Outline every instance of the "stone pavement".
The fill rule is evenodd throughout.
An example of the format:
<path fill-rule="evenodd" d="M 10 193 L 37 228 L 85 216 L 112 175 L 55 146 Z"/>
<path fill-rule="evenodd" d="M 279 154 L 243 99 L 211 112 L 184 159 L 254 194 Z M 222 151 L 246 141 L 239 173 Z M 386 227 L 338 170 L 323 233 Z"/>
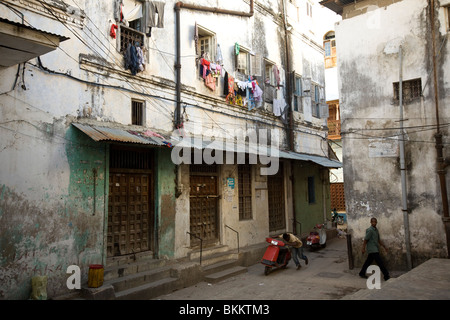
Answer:
<path fill-rule="evenodd" d="M 338 299 L 355 292 L 366 287 L 366 280 L 359 277 L 356 270 L 348 270 L 346 239 L 335 238 L 327 242 L 327 247 L 313 252 L 305 251 L 309 259 L 308 266 L 301 260 L 302 269 L 297 270 L 292 260 L 286 269 L 273 270 L 269 275 L 264 276 L 264 266 L 259 263 L 248 267 L 248 272 L 214 284 L 204 282 L 155 298 L 155 300 L 275 300 L 309 300 Z"/>
<path fill-rule="evenodd" d="M 215 284 L 204 282 L 155 298 L 154 300 L 336 300 L 340 299 L 349 300 L 393 300 L 416 299 L 422 300 L 433 299 L 450 299 L 450 259 L 431 259 L 407 273 L 403 272 L 390 271 L 391 279 L 385 282 L 381 277 L 381 289 L 367 289 L 366 280 L 358 276 L 359 268 L 348 270 L 346 239 L 335 238 L 327 242 L 327 247 L 313 252 L 305 251 L 310 263 L 306 266 L 302 259 L 302 268 L 297 271 L 292 260 L 286 269 L 275 270 L 270 275 L 264 276 L 264 266 L 260 263 L 248 267 L 248 272 L 228 279 Z"/>
<path fill-rule="evenodd" d="M 345 296 L 343 300 L 450 300 L 450 259 L 438 259 L 434 258 L 427 261 L 397 278 L 392 278 L 383 284 L 380 289 L 364 289 L 352 294 Z"/>

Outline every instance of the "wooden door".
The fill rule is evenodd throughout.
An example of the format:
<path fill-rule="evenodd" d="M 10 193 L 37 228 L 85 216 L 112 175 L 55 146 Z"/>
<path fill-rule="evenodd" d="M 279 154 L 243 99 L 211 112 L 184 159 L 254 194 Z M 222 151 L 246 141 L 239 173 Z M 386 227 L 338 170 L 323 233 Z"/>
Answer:
<path fill-rule="evenodd" d="M 200 241 L 198 238 L 202 239 L 204 244 L 212 244 L 217 242 L 219 238 L 218 211 L 218 185 L 217 166 L 191 165 L 190 170 L 190 222 L 191 246 L 199 245 Z"/>
<path fill-rule="evenodd" d="M 108 241 L 107 248 L 108 256 L 125 255 L 150 250 L 150 234 L 151 230 L 150 221 L 150 186 L 151 178 L 150 174 L 128 173 L 110 173 L 108 213 Z"/>
<path fill-rule="evenodd" d="M 280 162 L 279 170 L 278 170 L 277 174 L 268 176 L 268 191 L 269 213 L 269 230 L 272 231 L 284 229 L 286 225 L 285 214 L 285 206 L 284 183 L 283 164 Z"/>

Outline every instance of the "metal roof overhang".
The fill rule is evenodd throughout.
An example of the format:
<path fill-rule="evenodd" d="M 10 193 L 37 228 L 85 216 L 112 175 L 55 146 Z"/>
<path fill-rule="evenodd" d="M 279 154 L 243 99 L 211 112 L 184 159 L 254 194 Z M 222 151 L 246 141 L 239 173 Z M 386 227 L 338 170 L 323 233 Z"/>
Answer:
<path fill-rule="evenodd" d="M 211 150 L 217 150 L 225 152 L 244 153 L 275 158 L 280 158 L 311 162 L 327 168 L 341 168 L 343 163 L 321 156 L 304 154 L 290 151 L 281 150 L 275 147 L 248 143 L 239 143 L 221 140 L 222 139 L 208 140 L 198 137 L 179 138 L 173 137 L 170 139 L 166 139 L 160 135 L 149 130 L 143 131 L 139 131 L 105 127 L 102 126 L 76 123 L 71 124 L 82 131 L 95 141 L 104 141 L 162 146 L 185 148 L 194 148 L 200 150 L 208 149 Z"/>
<path fill-rule="evenodd" d="M 321 166 L 329 168 L 341 168 L 342 164 L 341 162 L 324 157 L 315 155 L 311 155 L 289 151 L 281 150 L 275 147 L 245 143 L 240 143 L 218 140 L 205 140 L 201 138 L 191 137 L 186 139 L 182 139 L 177 142 L 171 142 L 178 147 L 183 147 L 199 149 L 205 149 L 218 150 L 226 152 L 246 153 L 251 154 L 276 158 L 280 158 L 311 162 L 313 162 Z"/>
<path fill-rule="evenodd" d="M 64 36 L 63 36 L 40 30 L 22 23 L 14 22 L 0 17 L 0 66 L 7 67 L 22 63 L 36 57 L 47 53 L 56 49 L 62 41 L 70 39 Z"/>
<path fill-rule="evenodd" d="M 143 131 L 128 130 L 116 128 L 112 128 L 95 125 L 84 124 L 78 123 L 72 123 L 72 125 L 79 129 L 95 141 L 105 141 L 127 143 L 144 144 L 148 145 L 163 146 L 172 146 L 169 139 L 166 139 L 160 135 L 153 132 L 149 130 Z"/>
<path fill-rule="evenodd" d="M 344 6 L 361 1 L 359 0 L 324 0 L 318 3 L 340 15 L 342 15 L 343 9 Z"/>

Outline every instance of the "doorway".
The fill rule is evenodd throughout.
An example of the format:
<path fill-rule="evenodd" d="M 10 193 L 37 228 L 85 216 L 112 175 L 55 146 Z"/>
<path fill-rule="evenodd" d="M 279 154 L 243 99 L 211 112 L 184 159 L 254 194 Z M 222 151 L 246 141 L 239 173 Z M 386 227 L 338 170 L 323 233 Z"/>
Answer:
<path fill-rule="evenodd" d="M 107 254 L 108 257 L 120 256 L 125 255 L 148 251 L 154 251 L 153 244 L 154 234 L 153 227 L 154 223 L 153 214 L 153 196 L 154 192 L 153 183 L 153 151 L 146 149 L 135 149 L 112 146 L 110 150 L 110 163 L 108 209 Z"/>
<path fill-rule="evenodd" d="M 219 197 L 218 190 L 218 165 L 190 165 L 190 229 L 191 247 L 195 247 L 200 245 L 200 237 L 204 244 L 209 245 L 215 245 L 219 240 L 219 232 L 218 201 Z"/>

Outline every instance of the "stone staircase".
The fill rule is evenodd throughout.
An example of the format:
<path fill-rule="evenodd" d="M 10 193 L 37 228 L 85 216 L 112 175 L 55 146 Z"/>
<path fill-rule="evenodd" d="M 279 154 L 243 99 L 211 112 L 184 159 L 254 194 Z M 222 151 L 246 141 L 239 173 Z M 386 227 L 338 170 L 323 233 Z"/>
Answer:
<path fill-rule="evenodd" d="M 112 286 L 114 290 L 115 299 L 121 300 L 125 299 L 140 300 L 148 300 L 162 294 L 166 294 L 178 288 L 178 278 L 176 272 L 173 271 L 171 265 L 165 265 L 168 263 L 163 260 L 150 260 L 148 261 L 143 261 L 109 267 L 105 269 L 104 280 L 103 286 Z"/>
<path fill-rule="evenodd" d="M 259 261 L 265 250 L 267 244 L 258 245 L 242 248 L 239 253 L 236 249 L 231 249 L 227 246 L 217 246 L 203 249 L 201 263 L 200 265 L 200 250 L 194 250 L 185 259 L 173 260 L 164 260 L 154 259 L 150 256 L 136 254 L 135 256 L 119 257 L 108 260 L 104 272 L 104 282 L 100 288 L 88 288 L 86 283 L 78 293 L 53 298 L 57 300 L 115 300 L 148 300 L 193 285 L 202 281 L 210 283 L 216 283 L 236 275 L 247 272 L 247 267 Z"/>
<path fill-rule="evenodd" d="M 202 254 L 202 260 L 200 265 L 200 250 L 195 250 L 188 255 L 187 259 L 178 260 L 160 260 L 142 256 L 135 257 L 131 256 L 109 260 L 104 272 L 104 281 L 101 288 L 84 288 L 82 296 L 84 299 L 101 300 L 111 299 L 124 300 L 148 300 L 194 284 L 203 281 L 210 283 L 216 283 L 241 273 L 247 272 L 247 268 L 239 265 L 239 255 L 237 250 L 230 250 L 228 246 L 219 246 L 203 249 Z"/>
<path fill-rule="evenodd" d="M 203 275 L 203 280 L 209 283 L 216 283 L 239 274 L 247 272 L 247 267 L 240 266 L 240 255 L 237 250 L 230 250 L 228 246 L 218 246 L 214 247 L 203 249 L 202 255 L 201 268 Z M 190 261 L 200 261 L 200 251 L 197 250 L 190 253 L 189 257 Z"/>

